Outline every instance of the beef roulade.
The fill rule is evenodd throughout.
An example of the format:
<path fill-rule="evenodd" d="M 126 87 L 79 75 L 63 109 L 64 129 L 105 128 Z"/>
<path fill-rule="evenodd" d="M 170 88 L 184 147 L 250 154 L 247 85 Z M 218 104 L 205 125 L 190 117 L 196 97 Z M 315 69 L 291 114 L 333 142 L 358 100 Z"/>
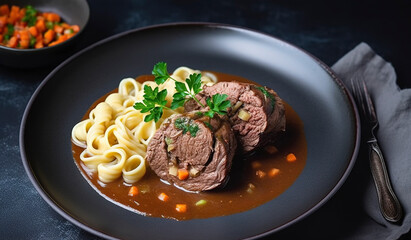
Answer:
<path fill-rule="evenodd" d="M 191 191 L 201 191 L 210 190 L 225 184 L 228 178 L 237 145 L 235 136 L 228 121 L 222 119 L 216 115 L 211 119 L 196 112 L 172 115 L 164 121 L 162 125 L 151 139 L 147 149 L 146 159 L 150 165 L 151 169 L 162 179 L 181 188 Z"/>
<path fill-rule="evenodd" d="M 217 93 L 223 94 L 227 94 L 232 106 L 228 111 L 229 120 L 233 130 L 237 137 L 239 146 L 244 153 L 248 153 L 259 147 L 262 147 L 272 140 L 275 140 L 280 133 L 285 131 L 286 122 L 285 115 L 285 109 L 281 98 L 271 88 L 257 86 L 253 84 L 236 82 L 220 82 L 210 86 L 204 86 L 204 89 L 196 96 L 205 106 L 206 99 Z M 185 105 L 185 110 L 188 111 L 198 110 L 202 108 L 194 100 L 190 100 Z"/>

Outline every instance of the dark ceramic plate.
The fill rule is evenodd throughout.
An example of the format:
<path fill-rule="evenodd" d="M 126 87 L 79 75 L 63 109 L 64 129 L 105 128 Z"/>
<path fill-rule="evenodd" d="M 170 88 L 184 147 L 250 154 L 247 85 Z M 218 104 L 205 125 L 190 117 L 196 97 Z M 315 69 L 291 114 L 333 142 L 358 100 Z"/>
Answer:
<path fill-rule="evenodd" d="M 20 139 L 21 154 L 27 173 L 42 196 L 57 212 L 78 226 L 99 236 L 126 239 L 169 239 L 174 237 L 181 239 L 238 239 L 262 236 L 286 227 L 315 211 L 335 193 L 346 179 L 354 163 L 358 148 L 359 130 L 358 117 L 350 96 L 343 85 L 324 64 L 300 49 L 280 40 L 264 34 L 237 27 L 214 24 L 188 24 L 182 23 L 157 26 L 134 30 L 111 37 L 90 47 L 70 58 L 52 72 L 39 87 L 28 104 L 21 126 Z M 177 222 L 173 220 L 141 216 L 116 205 L 102 197 L 86 182 L 73 161 L 70 142 L 71 130 L 95 100 L 117 87 L 121 79 L 150 73 L 153 65 L 159 61 L 167 61 L 170 70 L 183 65 L 198 69 L 203 69 L 239 75 L 275 89 L 283 99 L 292 106 L 303 120 L 308 146 L 308 155 L 305 169 L 293 185 L 278 197 L 267 203 L 248 211 L 228 216 Z"/>

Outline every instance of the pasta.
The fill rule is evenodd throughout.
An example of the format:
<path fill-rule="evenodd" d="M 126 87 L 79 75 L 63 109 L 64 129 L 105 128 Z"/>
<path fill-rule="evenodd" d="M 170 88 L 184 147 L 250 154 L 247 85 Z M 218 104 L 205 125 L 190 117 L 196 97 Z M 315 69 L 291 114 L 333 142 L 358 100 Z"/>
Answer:
<path fill-rule="evenodd" d="M 154 88 L 158 85 L 153 81 L 147 81 L 141 84 L 132 78 L 125 78 L 119 83 L 118 92 L 110 94 L 106 99 L 91 110 L 88 118 L 76 124 L 72 130 L 72 139 L 73 143 L 85 149 L 80 155 L 81 161 L 92 171 L 96 171 L 98 175 L 99 180 L 105 183 L 111 182 L 121 177 L 127 183 L 133 183 L 139 181 L 144 175 L 146 171 L 146 165 L 145 158 L 147 146 L 151 138 L 164 120 L 170 116 L 177 113 L 181 113 L 183 109 L 170 110 L 165 108 L 161 118 L 156 124 L 154 121 L 144 122 L 144 118 L 147 113 L 141 113 L 132 106 L 136 103 L 143 100 L 144 90 L 144 85 L 148 85 Z M 182 82 L 191 74 L 201 72 L 185 67 L 178 67 L 171 76 L 175 80 Z M 169 78 L 165 83 L 158 86 L 160 91 L 167 88 L 167 96 L 168 106 L 170 106 L 175 92 L 175 82 Z M 203 73 L 201 80 L 203 85 L 213 85 L 216 81 L 216 77 L 210 73 Z"/>

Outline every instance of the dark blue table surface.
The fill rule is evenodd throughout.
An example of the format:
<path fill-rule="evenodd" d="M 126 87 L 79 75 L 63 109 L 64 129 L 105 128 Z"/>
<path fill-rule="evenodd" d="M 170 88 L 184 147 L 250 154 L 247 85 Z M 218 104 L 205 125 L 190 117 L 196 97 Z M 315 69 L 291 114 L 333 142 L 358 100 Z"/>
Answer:
<path fill-rule="evenodd" d="M 407 0 L 383 1 L 300 1 L 292 0 L 276 1 L 258 0 L 248 1 L 244 0 L 230 1 L 225 0 L 213 1 L 180 0 L 158 1 L 142 0 L 138 1 L 89 0 L 91 14 L 89 23 L 80 41 L 71 51 L 74 53 L 106 37 L 131 29 L 157 24 L 176 22 L 204 22 L 225 23 L 253 29 L 278 37 L 308 51 L 330 66 L 360 42 L 366 42 L 379 54 L 396 68 L 399 88 L 411 88 L 411 80 L 408 75 L 411 51 L 411 3 Z M 19 129 L 24 110 L 31 96 L 41 82 L 55 66 L 49 66 L 41 69 L 21 70 L 0 66 L 0 214 L 0 239 L 99 239 L 77 227 L 56 213 L 40 196 L 31 183 L 24 170 L 19 149 Z M 347 186 L 343 186 L 341 190 L 324 206 L 317 212 L 287 229 L 266 238 L 291 239 L 317 236 L 310 229 L 310 224 L 315 224 L 317 231 L 322 220 L 325 231 L 349 231 L 349 229 L 340 229 L 336 226 L 327 226 L 326 219 L 321 219 L 329 209 L 336 209 L 339 202 L 334 200 L 350 194 Z M 409 234 L 401 239 L 411 239 Z M 346 185 L 353 184 L 349 178 Z"/>

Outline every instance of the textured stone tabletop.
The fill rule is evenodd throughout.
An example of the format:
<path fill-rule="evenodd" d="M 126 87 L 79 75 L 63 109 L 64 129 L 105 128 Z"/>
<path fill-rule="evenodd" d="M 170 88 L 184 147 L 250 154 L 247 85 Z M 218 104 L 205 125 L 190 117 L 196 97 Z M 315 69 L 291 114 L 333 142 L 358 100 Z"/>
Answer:
<path fill-rule="evenodd" d="M 361 42 L 366 42 L 382 57 L 393 64 L 397 72 L 399 88 L 411 88 L 411 80 L 408 74 L 411 54 L 411 3 L 406 0 L 387 1 L 383 2 L 373 1 L 335 1 L 298 1 L 294 0 L 274 1 L 260 0 L 248 1 L 244 0 L 234 1 L 197 1 L 180 0 L 158 1 L 139 0 L 133 1 L 89 0 L 90 10 L 90 21 L 78 44 L 71 50 L 74 53 L 104 38 L 130 29 L 171 22 L 207 22 L 231 24 L 252 29 L 275 36 L 291 43 L 309 52 L 327 64 L 332 65 L 347 52 Z M 0 65 L 0 239 L 98 239 L 60 216 L 39 195 L 27 176 L 22 163 L 19 147 L 19 135 L 20 123 L 27 103 L 39 84 L 55 66 L 49 66 L 41 69 L 25 70 L 11 69 Z M 332 200 L 317 212 L 293 226 L 266 238 L 289 239 L 318 236 L 307 227 L 312 222 L 320 222 L 322 213 L 335 206 L 336 202 Z M 344 185 L 334 198 L 349 194 Z M 323 231 L 335 231 L 339 226 L 334 226 Z M 401 239 L 411 239 L 409 234 Z"/>

